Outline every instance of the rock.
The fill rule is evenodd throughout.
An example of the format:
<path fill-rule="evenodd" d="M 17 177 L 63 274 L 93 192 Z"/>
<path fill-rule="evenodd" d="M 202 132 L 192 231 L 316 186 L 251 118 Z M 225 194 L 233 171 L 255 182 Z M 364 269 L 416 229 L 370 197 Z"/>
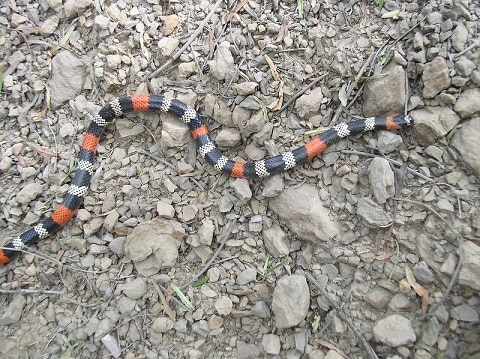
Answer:
<path fill-rule="evenodd" d="M 106 334 L 101 340 L 102 344 L 106 347 L 110 354 L 115 358 L 119 358 L 121 354 L 121 350 L 115 337 L 110 334 Z"/>
<path fill-rule="evenodd" d="M 247 179 L 240 178 L 236 178 L 232 183 L 232 187 L 234 190 L 236 195 L 241 203 L 245 203 L 251 199 L 253 194 L 252 193 L 250 187 L 250 185 Z"/>
<path fill-rule="evenodd" d="M 389 131 L 380 131 L 378 134 L 378 138 L 376 144 L 376 146 L 381 153 L 386 154 L 396 151 L 400 148 L 403 144 L 402 136 L 396 133 Z"/>
<path fill-rule="evenodd" d="M 465 46 L 468 36 L 468 31 L 463 23 L 459 21 L 452 34 L 451 41 L 452 39 L 452 46 L 456 51 L 460 52 L 464 50 Z"/>
<path fill-rule="evenodd" d="M 223 296 L 216 300 L 216 301 L 214 305 L 216 310 L 219 315 L 228 315 L 231 313 L 233 306 L 232 300 L 227 296 Z"/>
<path fill-rule="evenodd" d="M 190 76 L 191 76 L 197 72 L 197 66 L 195 62 L 190 62 L 186 63 L 182 63 L 178 65 L 178 77 L 180 78 L 184 78 L 184 79 Z"/>
<path fill-rule="evenodd" d="M 391 294 L 388 290 L 381 287 L 375 287 L 370 290 L 367 293 L 364 297 L 364 300 L 373 307 L 380 310 L 384 310 L 387 307 L 390 300 Z"/>
<path fill-rule="evenodd" d="M 243 138 L 247 138 L 251 135 L 260 131 L 265 124 L 264 112 L 261 109 L 250 114 L 249 110 L 249 116 L 245 117 L 241 117 L 236 114 L 231 117 L 239 129 L 241 134 Z"/>
<path fill-rule="evenodd" d="M 214 59 L 208 62 L 211 70 L 211 74 L 218 80 L 224 80 L 229 81 L 234 74 L 235 68 L 235 64 L 230 48 L 230 43 L 226 41 L 222 41 L 218 46 L 216 52 L 215 50 Z"/>
<path fill-rule="evenodd" d="M 193 221 L 196 217 L 198 213 L 199 210 L 197 206 L 192 204 L 191 205 L 187 205 L 182 208 L 181 215 L 181 219 L 186 222 L 188 223 Z"/>
<path fill-rule="evenodd" d="M 241 107 L 247 110 L 257 111 L 261 109 L 262 108 L 261 105 L 258 100 L 253 96 L 248 96 L 238 105 Z"/>
<path fill-rule="evenodd" d="M 237 111 L 237 113 L 241 113 L 243 117 L 248 118 L 250 115 L 250 111 L 244 109 L 239 106 L 235 106 L 233 113 L 232 112 L 227 104 L 224 100 L 220 99 L 215 96 L 211 94 L 207 94 L 204 101 L 205 110 L 205 114 L 214 118 L 216 122 L 228 127 L 234 127 L 234 122 L 232 118 L 233 114 Z"/>
<path fill-rule="evenodd" d="M 18 294 L 13 297 L 13 298 L 9 305 L 5 309 L 3 314 L 0 318 L 0 324 L 4 326 L 10 324 L 17 323 L 20 319 L 22 315 L 25 306 L 27 302 L 25 296 Z"/>
<path fill-rule="evenodd" d="M 385 67 L 383 75 L 377 79 L 371 81 L 367 81 L 365 87 L 364 96 L 363 115 L 367 117 L 389 114 L 403 113 L 406 95 L 405 88 L 405 72 L 402 66 L 397 65 L 393 62 Z"/>
<path fill-rule="evenodd" d="M 301 96 L 296 100 L 295 105 L 295 109 L 297 113 L 301 118 L 305 118 L 313 116 L 318 114 L 322 102 L 323 96 L 322 91 L 320 87 L 317 87 L 312 89 L 309 93 Z"/>
<path fill-rule="evenodd" d="M 479 320 L 479 314 L 473 307 L 468 304 L 465 303 L 452 308 L 451 313 L 452 318 L 456 319 L 460 321 L 469 322 L 478 322 Z"/>
<path fill-rule="evenodd" d="M 95 15 L 94 23 L 101 29 L 106 30 L 108 29 L 110 24 L 110 20 L 108 17 L 101 14 L 96 16 Z"/>
<path fill-rule="evenodd" d="M 428 264 L 424 261 L 419 261 L 413 268 L 413 272 L 416 279 L 419 283 L 423 284 L 427 284 L 431 283 L 435 280 L 435 276 L 434 274 L 428 266 Z"/>
<path fill-rule="evenodd" d="M 323 359 L 343 359 L 346 357 L 342 355 L 336 350 L 332 350 L 334 349 L 330 350 L 329 350 L 325 356 L 324 355 Z"/>
<path fill-rule="evenodd" d="M 167 58 L 171 56 L 176 50 L 179 44 L 179 42 L 178 38 L 174 37 L 170 37 L 166 36 L 166 37 L 161 38 L 158 43 L 158 48 L 160 52 L 162 57 Z"/>
<path fill-rule="evenodd" d="M 457 70 L 460 75 L 465 77 L 469 77 L 475 69 L 476 67 L 475 63 L 464 56 L 460 56 L 457 60 L 455 64 L 455 66 Z"/>
<path fill-rule="evenodd" d="M 108 318 L 105 318 L 99 322 L 98 326 L 95 331 L 94 336 L 94 341 L 98 341 L 114 329 L 115 325 L 115 323 L 112 319 Z"/>
<path fill-rule="evenodd" d="M 290 275 L 288 276 L 284 276 L 277 281 L 272 298 L 272 309 L 275 315 L 275 324 L 277 328 L 290 328 L 299 324 L 307 315 L 310 302 L 310 292 L 305 277 L 298 275 Z"/>
<path fill-rule="evenodd" d="M 152 324 L 152 331 L 154 331 L 158 333 L 165 333 L 169 331 L 173 328 L 174 324 L 173 320 L 169 318 L 165 317 L 159 317 L 154 320 Z"/>
<path fill-rule="evenodd" d="M 184 146 L 189 141 L 190 137 L 190 132 L 187 125 L 170 115 L 161 114 L 162 122 L 162 127 L 160 143 L 162 147 L 172 148 L 176 148 Z"/>
<path fill-rule="evenodd" d="M 244 341 L 237 340 L 237 355 L 238 359 L 256 359 L 261 357 L 261 351 L 259 347 L 257 345 L 243 342 Z"/>
<path fill-rule="evenodd" d="M 279 176 L 275 175 L 265 179 L 263 183 L 264 183 L 264 188 L 262 191 L 262 196 L 269 198 L 276 197 L 283 191 L 284 187 L 284 181 L 282 176 Z"/>
<path fill-rule="evenodd" d="M 450 86 L 450 81 L 449 70 L 445 60 L 441 57 L 436 57 L 433 61 L 426 64 L 423 71 L 422 78 L 424 84 L 423 95 L 426 98 L 433 98 L 443 90 Z"/>
<path fill-rule="evenodd" d="M 467 240 L 463 244 L 463 248 L 464 256 L 463 261 L 458 280 L 460 284 L 468 286 L 476 291 L 480 290 L 480 247 L 472 242 Z"/>
<path fill-rule="evenodd" d="M 200 243 L 203 245 L 210 246 L 212 243 L 215 227 L 214 222 L 210 219 L 205 219 L 207 220 L 203 220 L 201 225 L 198 231 L 199 239 Z"/>
<path fill-rule="evenodd" d="M 288 255 L 290 252 L 290 243 L 285 232 L 281 228 L 278 224 L 274 223 L 271 227 L 263 230 L 263 238 L 265 246 L 268 252 L 275 258 L 281 258 Z"/>
<path fill-rule="evenodd" d="M 454 109 L 457 114 L 463 119 L 467 119 L 476 116 L 480 116 L 480 101 L 477 99 L 480 99 L 480 88 L 471 88 L 473 89 L 468 89 L 462 92 L 459 97 L 455 105 Z"/>
<path fill-rule="evenodd" d="M 242 143 L 242 139 L 240 133 L 237 129 L 231 128 L 223 128 L 217 135 L 215 139 L 215 141 L 218 146 L 222 148 L 230 148 L 235 147 L 241 144 Z"/>
<path fill-rule="evenodd" d="M 262 345 L 265 352 L 272 355 L 278 355 L 280 351 L 281 345 L 280 341 L 280 337 L 274 334 L 265 334 L 263 337 L 262 341 Z"/>
<path fill-rule="evenodd" d="M 461 160 L 467 164 L 467 165 L 478 178 L 480 178 L 480 157 L 477 152 L 480 147 L 480 136 L 478 135 L 480 132 L 480 117 L 476 117 L 462 124 L 460 128 L 453 137 L 451 144 L 459 152 Z"/>
<path fill-rule="evenodd" d="M 250 95 L 254 93 L 259 83 L 255 82 L 241 82 L 243 83 L 232 84 L 232 89 L 237 95 L 244 96 Z"/>
<path fill-rule="evenodd" d="M 390 300 L 388 306 L 389 309 L 394 312 L 407 312 L 413 309 L 414 309 L 414 304 L 405 294 L 401 293 L 396 293 Z"/>
<path fill-rule="evenodd" d="M 162 19 L 164 26 L 164 34 L 165 36 L 169 36 L 174 30 L 177 26 L 179 22 L 179 18 L 177 14 L 173 14 L 163 17 Z"/>
<path fill-rule="evenodd" d="M 142 297 L 147 291 L 147 285 L 144 279 L 138 277 L 131 281 L 125 283 L 122 288 L 123 293 L 129 298 L 132 299 L 138 299 Z"/>
<path fill-rule="evenodd" d="M 110 232 L 113 232 L 115 224 L 116 224 L 120 216 L 117 210 L 115 210 L 111 212 L 105 217 L 103 225 L 106 230 Z"/>
<path fill-rule="evenodd" d="M 387 199 L 394 197 L 395 193 L 395 177 L 389 163 L 386 159 L 379 157 L 375 157 L 371 162 L 368 168 L 369 180 L 372 190 L 377 203 L 382 204 L 386 203 Z"/>
<path fill-rule="evenodd" d="M 425 324 L 423 328 L 421 339 L 420 341 L 422 346 L 426 349 L 432 348 L 437 342 L 439 333 L 440 326 L 437 318 L 433 317 L 432 316 Z"/>
<path fill-rule="evenodd" d="M 64 5 L 65 14 L 67 19 L 74 16 L 74 15 L 83 13 L 87 8 L 93 5 L 93 3 L 89 0 L 67 0 Z"/>
<path fill-rule="evenodd" d="M 368 198 L 359 198 L 357 206 L 357 214 L 360 220 L 367 226 L 371 228 L 383 228 L 387 227 L 391 225 L 393 220 L 390 214 L 386 212 L 376 203 L 372 199 Z"/>
<path fill-rule="evenodd" d="M 248 267 L 237 275 L 237 284 L 240 285 L 245 285 L 249 283 L 253 282 L 256 280 L 257 272 L 254 268 L 250 267 Z"/>
<path fill-rule="evenodd" d="M 175 210 L 173 206 L 170 204 L 163 201 L 158 201 L 157 204 L 157 212 L 160 217 L 168 218 L 171 219 L 173 218 L 175 214 Z"/>
<path fill-rule="evenodd" d="M 131 233 L 126 237 L 125 247 L 126 259 L 134 262 L 135 267 L 141 275 L 148 276 L 158 273 L 163 268 L 168 268 L 175 265 L 178 255 L 178 250 L 181 239 L 185 236 L 185 231 L 179 222 L 172 220 L 158 218 L 156 219 L 144 222 L 135 227 Z"/>
<path fill-rule="evenodd" d="M 125 296 L 120 296 L 116 306 L 119 312 L 124 315 L 130 313 L 135 309 L 136 301 L 135 299 L 132 299 Z"/>
<path fill-rule="evenodd" d="M 278 197 L 270 199 L 269 205 L 277 215 L 287 222 L 290 228 L 296 233 L 299 238 L 313 242 L 320 241 L 327 241 L 335 237 L 339 236 L 339 231 L 338 224 L 330 219 L 328 210 L 322 204 L 317 188 L 308 184 L 304 184 L 299 187 L 291 187 L 281 192 Z"/>
<path fill-rule="evenodd" d="M 258 301 L 251 309 L 251 313 L 256 316 L 265 319 L 270 318 L 271 315 L 270 310 L 267 304 L 263 301 Z"/>
<path fill-rule="evenodd" d="M 376 340 L 392 347 L 397 347 L 411 343 L 416 341 L 416 336 L 409 319 L 397 314 L 393 314 L 381 320 L 374 326 L 373 331 Z"/>
<path fill-rule="evenodd" d="M 83 60 L 77 57 L 76 55 L 69 51 L 62 51 L 53 58 L 51 66 L 51 77 L 48 82 L 51 92 L 51 98 L 50 100 L 52 109 L 56 109 L 65 102 L 74 98 L 83 90 L 86 76 L 86 65 Z"/>
<path fill-rule="evenodd" d="M 22 204 L 27 204 L 31 202 L 39 195 L 43 192 L 43 187 L 40 183 L 32 182 L 34 183 L 29 183 L 27 184 L 17 193 L 16 198 L 17 201 Z"/>
<path fill-rule="evenodd" d="M 416 140 L 423 146 L 429 146 L 435 143 L 440 138 L 444 136 L 456 126 L 460 120 L 457 114 L 452 110 L 448 108 L 436 107 L 426 107 L 421 109 L 412 111 L 411 114 L 415 120 L 415 124 L 413 128 Z"/>

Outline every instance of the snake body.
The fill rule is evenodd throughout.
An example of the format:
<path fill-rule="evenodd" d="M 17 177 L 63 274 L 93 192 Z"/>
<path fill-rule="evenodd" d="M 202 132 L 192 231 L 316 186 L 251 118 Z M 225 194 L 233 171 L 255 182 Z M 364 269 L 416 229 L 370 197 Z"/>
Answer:
<path fill-rule="evenodd" d="M 345 137 L 373 130 L 396 130 L 412 124 L 414 119 L 407 115 L 401 115 L 382 117 L 374 117 L 336 125 L 311 140 L 299 148 L 271 157 L 259 161 L 241 162 L 230 160 L 219 151 L 210 137 L 207 127 L 195 110 L 178 100 L 159 95 L 134 95 L 127 97 L 115 99 L 105 105 L 93 119 L 88 128 L 83 139 L 79 156 L 78 166 L 71 184 L 63 201 L 49 218 L 29 229 L 4 245 L 0 252 L 0 264 L 8 263 L 25 247 L 45 238 L 59 231 L 75 214 L 82 202 L 90 184 L 94 169 L 94 161 L 97 147 L 106 126 L 113 119 L 126 113 L 147 111 L 168 113 L 179 118 L 187 124 L 196 143 L 197 149 L 206 162 L 221 172 L 235 177 L 246 178 L 260 178 L 283 172 L 303 163 L 324 151 L 327 147 Z"/>

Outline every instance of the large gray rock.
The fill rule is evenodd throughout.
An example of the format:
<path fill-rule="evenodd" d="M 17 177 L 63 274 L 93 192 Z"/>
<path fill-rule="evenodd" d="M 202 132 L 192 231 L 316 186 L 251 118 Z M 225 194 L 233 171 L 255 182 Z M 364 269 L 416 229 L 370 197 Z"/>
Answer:
<path fill-rule="evenodd" d="M 422 75 L 422 79 L 424 84 L 423 95 L 426 98 L 433 98 L 443 90 L 449 87 L 451 82 L 449 74 L 449 70 L 445 59 L 437 56 L 434 60 L 426 64 Z"/>
<path fill-rule="evenodd" d="M 412 116 L 415 119 L 414 134 L 417 141 L 424 146 L 429 146 L 435 143 L 440 138 L 444 136 L 457 125 L 460 120 L 459 116 L 454 111 L 449 108 L 443 107 L 427 107 L 410 112 Z"/>
<path fill-rule="evenodd" d="M 461 270 L 459 276 L 459 283 L 470 287 L 475 290 L 480 290 L 480 246 L 477 245 L 470 241 L 465 241 L 463 244 L 464 257 Z"/>
<path fill-rule="evenodd" d="M 277 328 L 290 328 L 299 324 L 307 315 L 310 302 L 310 292 L 305 277 L 298 275 L 292 275 L 288 276 L 284 276 L 278 280 L 273 293 L 272 302 L 272 309 L 275 315 L 275 324 Z"/>
<path fill-rule="evenodd" d="M 410 320 L 398 314 L 393 314 L 381 320 L 374 326 L 373 331 L 376 340 L 392 347 L 397 347 L 411 343 L 417 339 Z"/>
<path fill-rule="evenodd" d="M 178 221 L 157 218 L 140 224 L 126 237 L 125 247 L 126 259 L 133 261 L 138 272 L 142 275 L 149 276 L 157 273 L 163 268 L 167 268 L 171 267 L 175 264 L 178 257 L 178 251 L 181 241 L 186 232 Z"/>
<path fill-rule="evenodd" d="M 468 89 L 462 92 L 457 101 L 454 108 L 455 112 L 457 112 L 461 118 L 468 118 L 480 115 L 480 88 L 471 88 L 473 89 Z"/>
<path fill-rule="evenodd" d="M 84 61 L 70 51 L 63 51 L 55 56 L 52 61 L 52 74 L 50 79 L 48 82 L 51 92 L 51 105 L 52 109 L 56 109 L 65 102 L 79 95 L 82 90 L 83 89 L 86 77 L 86 65 Z"/>
<path fill-rule="evenodd" d="M 452 144 L 458 151 L 463 162 L 465 162 L 475 175 L 480 179 L 480 157 L 478 153 L 480 146 L 480 117 L 476 117 L 462 124 L 459 130 L 457 131 L 452 140 Z"/>
<path fill-rule="evenodd" d="M 363 115 L 367 117 L 388 114 L 403 113 L 406 95 L 405 86 L 405 73 L 402 66 L 396 65 L 386 67 L 382 77 L 366 83 L 364 98 Z"/>
<path fill-rule="evenodd" d="M 305 184 L 299 187 L 291 187 L 286 189 L 277 197 L 270 200 L 269 205 L 278 216 L 282 218 L 297 235 L 299 238 L 315 242 L 319 241 L 326 241 L 338 236 L 339 234 L 338 224 L 334 221 L 330 219 L 328 211 L 322 204 L 317 188 L 308 184 Z"/>

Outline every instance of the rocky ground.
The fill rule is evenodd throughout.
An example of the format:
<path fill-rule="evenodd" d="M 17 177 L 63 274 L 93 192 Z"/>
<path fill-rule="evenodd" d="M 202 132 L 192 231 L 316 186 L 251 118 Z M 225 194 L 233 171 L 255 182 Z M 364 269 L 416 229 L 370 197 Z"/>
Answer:
<path fill-rule="evenodd" d="M 3 80 L 0 101 L 0 190 L 2 244 L 49 215 L 64 197 L 76 167 L 83 132 L 101 105 L 115 97 L 141 93 L 161 93 L 183 100 L 204 115 L 217 145 L 233 159 L 256 160 L 299 146 L 314 132 L 354 118 L 408 112 L 415 120 L 415 125 L 400 132 L 374 132 L 343 140 L 307 164 L 260 182 L 222 176 L 200 159 L 185 125 L 165 114 L 136 114 L 115 120 L 101 142 L 93 182 L 78 215 L 60 233 L 32 247 L 17 260 L 0 269 L 1 358 L 480 358 L 480 192 L 480 67 L 479 2 L 474 0 L 386 1 L 381 10 L 375 1 L 168 1 L 19 0 L 0 4 L 0 69 Z"/>

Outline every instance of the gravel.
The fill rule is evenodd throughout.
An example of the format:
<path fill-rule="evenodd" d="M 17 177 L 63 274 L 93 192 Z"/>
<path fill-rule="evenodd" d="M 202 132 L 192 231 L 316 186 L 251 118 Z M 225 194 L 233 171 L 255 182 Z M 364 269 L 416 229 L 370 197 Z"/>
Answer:
<path fill-rule="evenodd" d="M 102 105 L 113 97 L 152 92 L 178 98 L 204 114 L 214 139 L 231 159 L 257 160 L 298 146 L 309 137 L 304 133 L 357 118 L 409 111 L 416 125 L 402 132 L 375 132 L 343 140 L 307 164 L 261 181 L 240 180 L 221 175 L 199 158 L 186 126 L 167 114 L 136 114 L 115 120 L 100 143 L 93 181 L 78 215 L 58 234 L 30 248 L 12 263 L 0 268 L 0 313 L 2 358 L 306 358 L 472 358 L 480 356 L 480 209 L 480 158 L 476 152 L 480 144 L 480 45 L 478 0 L 387 1 L 380 11 L 374 1 L 304 1 L 303 17 L 296 1 L 215 2 L 203 1 L 94 2 L 87 0 L 22 0 L 0 4 L 0 71 L 3 77 L 0 101 L 0 224 L 4 243 L 52 213 L 66 193 L 74 171 L 83 133 Z"/>

